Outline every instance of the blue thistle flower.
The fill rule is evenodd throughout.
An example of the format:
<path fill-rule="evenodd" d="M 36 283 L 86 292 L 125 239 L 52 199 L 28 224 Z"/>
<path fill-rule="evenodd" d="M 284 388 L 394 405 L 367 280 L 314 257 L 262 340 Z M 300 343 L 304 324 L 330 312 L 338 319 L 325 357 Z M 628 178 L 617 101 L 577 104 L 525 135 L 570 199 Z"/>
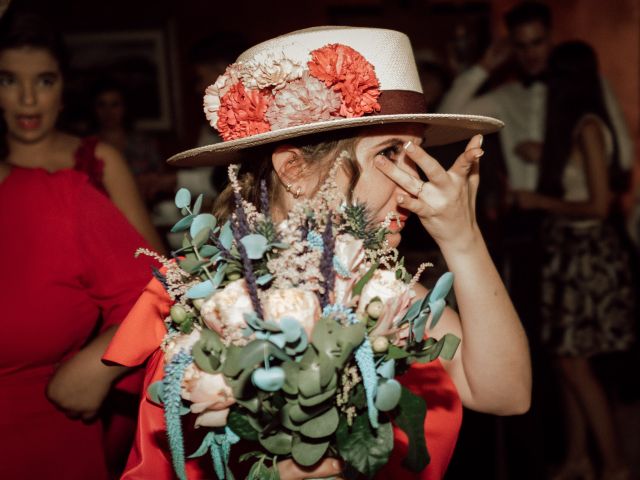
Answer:
<path fill-rule="evenodd" d="M 378 381 L 373 351 L 368 337 L 365 338 L 356 351 L 355 356 L 356 361 L 362 377 L 366 396 L 368 414 L 371 426 L 376 429 L 379 427 L 378 416 L 378 411 L 375 405 L 375 401 L 377 390 Z"/>
<path fill-rule="evenodd" d="M 345 306 L 340 304 L 331 304 L 324 307 L 322 314 L 323 317 L 333 317 L 337 316 L 345 319 L 347 324 L 353 324 L 358 323 L 358 319 L 356 315 L 351 308 Z"/>
<path fill-rule="evenodd" d="M 186 480 L 185 465 L 185 457 L 183 435 L 180 414 L 182 404 L 181 393 L 181 386 L 185 370 L 194 359 L 182 349 L 164 368 L 164 376 L 162 382 L 162 397 L 164 401 L 164 413 L 167 433 L 174 469 L 177 475 L 180 480 Z"/>
<path fill-rule="evenodd" d="M 351 277 L 351 273 L 339 260 L 336 256 L 334 256 L 333 261 L 333 267 L 336 273 L 342 277 L 349 278 Z"/>
<path fill-rule="evenodd" d="M 324 245 L 323 239 L 321 234 L 313 230 L 309 231 L 306 238 L 312 248 L 319 250 L 322 250 Z"/>

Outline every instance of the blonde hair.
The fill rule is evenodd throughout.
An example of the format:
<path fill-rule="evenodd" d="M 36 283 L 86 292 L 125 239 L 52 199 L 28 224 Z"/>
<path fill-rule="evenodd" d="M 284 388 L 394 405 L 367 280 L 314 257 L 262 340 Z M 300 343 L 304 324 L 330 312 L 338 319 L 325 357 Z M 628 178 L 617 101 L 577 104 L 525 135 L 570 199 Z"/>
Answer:
<path fill-rule="evenodd" d="M 318 180 L 316 189 L 322 185 L 331 167 L 332 162 L 339 153 L 345 150 L 350 154 L 348 161 L 343 162 L 343 167 L 350 179 L 350 183 L 347 193 L 348 199 L 360 176 L 360 170 L 355 155 L 355 149 L 358 139 L 357 131 L 351 130 L 349 136 L 343 131 L 304 137 L 285 142 L 288 145 L 292 145 L 300 149 L 308 167 L 318 172 Z M 238 178 L 243 198 L 257 206 L 260 205 L 260 187 L 262 180 L 266 182 L 270 206 L 278 205 L 285 189 L 272 163 L 272 153 L 279 144 L 273 144 L 256 148 L 247 153 L 248 158 L 244 160 L 240 167 Z M 229 218 L 235 207 L 233 190 L 231 185 L 227 185 L 214 202 L 213 213 L 221 222 Z"/>

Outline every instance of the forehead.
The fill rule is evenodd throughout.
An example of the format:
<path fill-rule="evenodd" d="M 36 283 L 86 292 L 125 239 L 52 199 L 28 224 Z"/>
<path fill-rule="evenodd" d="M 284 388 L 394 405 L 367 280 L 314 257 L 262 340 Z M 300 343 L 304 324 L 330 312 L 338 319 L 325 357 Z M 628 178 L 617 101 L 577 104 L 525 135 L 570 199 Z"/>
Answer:
<path fill-rule="evenodd" d="M 25 47 L 23 48 L 11 48 L 0 51 L 0 69 L 4 70 L 13 71 L 29 74 L 30 73 L 36 74 L 44 72 L 59 71 L 59 66 L 56 60 L 47 50 L 42 48 Z"/>
<path fill-rule="evenodd" d="M 398 123 L 400 124 L 383 125 L 367 127 L 362 129 L 359 135 L 359 146 L 366 147 L 377 145 L 388 140 L 395 139 L 406 141 L 410 140 L 416 143 L 420 144 L 424 136 L 425 126 L 420 124 L 405 123 L 407 124 Z"/>

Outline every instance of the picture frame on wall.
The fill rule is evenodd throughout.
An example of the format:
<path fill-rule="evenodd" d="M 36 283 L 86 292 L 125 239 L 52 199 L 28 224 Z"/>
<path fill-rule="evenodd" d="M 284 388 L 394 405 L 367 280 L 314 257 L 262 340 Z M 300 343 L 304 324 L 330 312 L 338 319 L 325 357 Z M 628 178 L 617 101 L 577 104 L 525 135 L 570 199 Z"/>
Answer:
<path fill-rule="evenodd" d="M 90 122 L 92 90 L 102 81 L 109 79 L 116 82 L 125 92 L 128 114 L 137 129 L 151 131 L 163 131 L 171 129 L 173 125 L 173 109 L 170 82 L 170 73 L 165 34 L 163 30 L 157 30 L 77 33 L 66 35 L 65 39 L 69 52 L 69 74 L 66 80 L 67 98 L 65 105 L 66 114 L 71 124 Z"/>

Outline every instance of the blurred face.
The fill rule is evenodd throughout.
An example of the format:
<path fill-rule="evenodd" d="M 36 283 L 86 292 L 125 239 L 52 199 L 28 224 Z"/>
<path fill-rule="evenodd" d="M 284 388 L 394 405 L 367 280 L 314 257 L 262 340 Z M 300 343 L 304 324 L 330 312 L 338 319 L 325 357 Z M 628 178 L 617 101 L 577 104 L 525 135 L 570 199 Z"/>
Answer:
<path fill-rule="evenodd" d="M 9 136 L 16 140 L 27 143 L 34 143 L 41 140 L 54 131 L 58 115 L 62 107 L 62 94 L 63 82 L 58 63 L 52 55 L 45 49 L 25 47 L 5 50 L 0 53 L 0 103 L 7 126 Z"/>
<path fill-rule="evenodd" d="M 510 35 L 514 50 L 515 56 L 521 67 L 527 75 L 537 75 L 541 73 L 546 69 L 548 57 L 551 49 L 551 42 L 550 33 L 543 23 L 537 21 L 523 24 L 513 29 Z"/>
<path fill-rule="evenodd" d="M 124 100 L 120 92 L 116 91 L 105 91 L 98 95 L 95 104 L 95 111 L 97 119 L 101 129 L 110 129 L 122 127 L 125 113 L 125 109 Z"/>
<path fill-rule="evenodd" d="M 389 227 L 392 233 L 387 236 L 390 246 L 394 247 L 398 245 L 401 239 L 401 232 L 409 215 L 407 210 L 399 206 L 397 199 L 399 195 L 409 195 L 405 191 L 385 175 L 375 166 L 374 162 L 377 156 L 383 156 L 395 163 L 401 168 L 417 178 L 418 174 L 415 165 L 405 154 L 403 144 L 410 140 L 417 145 L 421 144 L 424 126 L 407 124 L 371 128 L 363 131 L 355 149 L 357 160 L 361 170 L 361 175 L 353 193 L 353 199 L 367 204 L 374 223 L 383 223 L 390 215 L 393 219 Z M 341 185 L 347 186 L 349 180 L 343 171 L 337 180 Z"/>

